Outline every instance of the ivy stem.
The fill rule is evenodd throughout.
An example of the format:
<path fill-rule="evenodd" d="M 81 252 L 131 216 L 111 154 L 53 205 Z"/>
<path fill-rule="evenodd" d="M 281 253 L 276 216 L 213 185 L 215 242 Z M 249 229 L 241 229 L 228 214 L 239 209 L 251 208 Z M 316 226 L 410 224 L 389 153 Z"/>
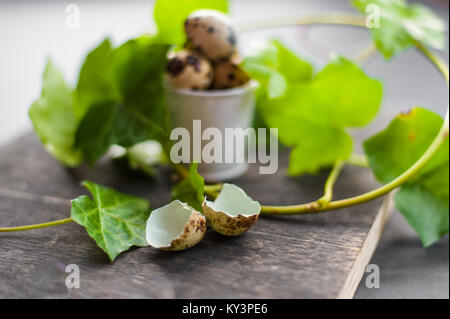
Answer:
<path fill-rule="evenodd" d="M 423 155 L 419 158 L 417 162 L 401 175 L 389 183 L 377 189 L 364 194 L 346 199 L 329 202 L 327 205 L 321 205 L 318 201 L 301 205 L 287 206 L 263 206 L 261 213 L 269 215 L 284 215 L 305 214 L 321 212 L 339 209 L 365 203 L 385 195 L 404 184 L 411 178 L 415 176 L 422 168 L 424 168 L 438 151 L 447 139 L 449 135 L 449 117 L 447 113 L 443 126 L 435 139 Z"/>
<path fill-rule="evenodd" d="M 360 15 L 346 14 L 324 13 L 326 14 L 321 14 L 308 16 L 299 18 L 297 17 L 284 17 L 279 19 L 275 19 L 269 20 L 265 19 L 263 25 L 259 22 L 253 22 L 237 23 L 239 32 L 245 32 L 262 29 L 287 26 L 298 25 L 326 24 L 342 25 L 349 26 L 355 26 L 364 27 L 366 19 Z"/>
<path fill-rule="evenodd" d="M 262 206 L 261 214 L 274 215 L 308 214 L 338 209 L 364 203 L 385 195 L 402 185 L 419 172 L 432 158 L 449 136 L 449 130 L 448 111 L 445 122 L 436 138 L 419 160 L 400 176 L 391 182 L 377 189 L 361 195 L 342 200 L 332 201 L 325 205 L 320 205 L 317 201 L 301 205 L 287 206 Z M 320 24 L 329 24 L 353 26 L 365 27 L 365 21 L 364 17 L 342 14 L 323 14 L 304 18 L 293 18 L 295 19 L 284 18 L 281 20 L 264 21 L 264 25 L 258 24 L 248 24 L 241 27 L 241 31 L 249 31 L 261 29 L 269 27 L 279 27 L 295 25 Z M 446 63 L 421 44 L 417 42 L 416 46 L 435 66 L 449 84 L 449 72 Z M 366 167 L 364 161 L 354 161 L 354 163 L 359 163 Z M 370 56 L 374 50 L 370 47 L 367 51 Z M 362 57 L 365 58 L 365 53 Z"/>
<path fill-rule="evenodd" d="M 68 223 L 73 222 L 73 218 L 66 218 L 68 219 L 64 219 L 45 223 L 31 225 L 14 227 L 0 228 L 0 233 L 3 232 L 10 232 L 23 231 L 48 227 L 60 225 Z"/>
<path fill-rule="evenodd" d="M 346 163 L 355 166 L 360 166 L 358 167 L 368 168 L 370 167 L 366 156 L 362 154 L 352 154 L 346 161 Z"/>
<path fill-rule="evenodd" d="M 377 54 L 377 50 L 374 44 L 372 42 L 371 44 L 361 51 L 357 57 L 356 56 L 355 61 L 361 64 L 369 60 L 374 56 Z"/>
<path fill-rule="evenodd" d="M 417 43 L 416 46 L 423 55 L 427 58 L 433 63 L 444 78 L 447 84 L 448 86 L 449 84 L 449 71 L 448 67 L 444 61 L 424 46 L 420 43 Z"/>
<path fill-rule="evenodd" d="M 209 196 L 213 198 L 216 198 L 221 190 L 223 186 L 223 184 L 216 184 L 212 185 L 205 185 L 204 188 L 204 193 Z"/>
<path fill-rule="evenodd" d="M 332 195 L 332 188 L 342 167 L 335 166 L 328 179 L 325 189 L 325 195 L 317 201 L 300 205 L 286 206 L 262 206 L 261 214 L 272 215 L 283 215 L 306 214 L 328 211 L 352 206 L 370 201 L 385 195 L 402 185 L 421 170 L 430 160 L 439 149 L 448 137 L 449 132 L 448 113 L 443 126 L 438 135 L 428 149 L 416 163 L 396 179 L 389 183 L 377 189 L 361 195 L 341 200 L 331 201 Z M 241 24 L 239 31 L 243 32 L 268 28 L 297 25 L 328 24 L 365 27 L 365 18 L 360 16 L 344 14 L 322 14 L 301 18 L 285 18 L 278 20 L 264 21 L 264 25 L 257 23 L 251 23 Z M 447 64 L 422 45 L 419 42 L 416 46 L 436 67 L 441 72 L 448 85 L 449 81 L 449 73 Z M 367 159 L 364 155 L 352 155 L 346 162 L 350 164 L 363 167 L 369 167 Z M 206 185 L 205 192 L 208 196 L 216 197 L 221 185 Z M 359 55 L 358 59 L 361 61 L 371 56 L 375 52 L 372 44 Z M 175 168 L 183 178 L 188 172 L 182 167 Z"/>
<path fill-rule="evenodd" d="M 173 169 L 179 174 L 182 179 L 187 179 L 189 176 L 189 170 L 187 170 L 184 166 L 180 164 L 176 164 L 171 161 L 170 162 L 170 163 Z"/>
<path fill-rule="evenodd" d="M 324 194 L 318 201 L 317 199 L 317 203 L 320 207 L 324 207 L 326 206 L 330 203 L 333 198 L 333 191 L 334 185 L 336 182 L 340 173 L 344 166 L 344 162 L 342 161 L 338 161 L 334 166 L 329 175 L 326 181 Z"/>
<path fill-rule="evenodd" d="M 342 161 L 335 165 L 326 182 L 324 196 L 317 201 L 299 205 L 285 206 L 262 206 L 261 214 L 270 215 L 284 215 L 307 214 L 315 213 L 344 208 L 364 203 L 385 195 L 402 185 L 415 175 L 427 164 L 440 148 L 447 139 L 449 135 L 449 114 L 447 113 L 444 123 L 438 135 L 430 146 L 418 161 L 400 176 L 391 182 L 377 189 L 361 195 L 341 200 L 331 201 L 333 194 L 333 187 L 343 166 Z M 282 20 L 266 21 L 264 25 L 256 24 L 248 24 L 239 30 L 243 32 L 265 28 L 298 25 L 321 24 L 329 24 L 365 27 L 365 19 L 359 16 L 342 14 L 324 14 L 302 18 L 289 19 L 283 18 Z M 446 63 L 421 44 L 417 42 L 416 46 L 436 67 L 444 77 L 448 86 L 449 82 L 449 71 Z M 24 226 L 0 228 L 0 232 L 10 232 L 23 231 L 48 227 L 60 225 L 73 222 L 72 218 L 59 220 L 45 223 Z M 368 167 L 367 158 L 363 155 L 359 155 L 353 154 L 345 163 L 363 167 Z M 205 194 L 216 197 L 223 184 L 217 184 L 215 185 L 205 185 Z M 175 171 L 184 179 L 189 177 L 189 171 L 181 165 L 171 163 Z M 357 59 L 364 60 L 368 57 L 373 54 L 373 48 L 368 47 L 366 54 L 364 51 Z"/>
<path fill-rule="evenodd" d="M 344 166 L 344 164 L 348 164 L 365 168 L 369 167 L 366 155 L 358 154 L 353 154 L 344 162 L 340 161 L 336 163 L 329 176 L 326 183 L 325 188 L 324 196 L 318 200 L 319 204 L 328 204 L 332 200 L 333 196 L 333 187 L 337 179 L 340 172 Z M 222 183 L 218 184 L 204 185 L 204 193 L 212 198 L 216 198 L 223 187 Z"/>

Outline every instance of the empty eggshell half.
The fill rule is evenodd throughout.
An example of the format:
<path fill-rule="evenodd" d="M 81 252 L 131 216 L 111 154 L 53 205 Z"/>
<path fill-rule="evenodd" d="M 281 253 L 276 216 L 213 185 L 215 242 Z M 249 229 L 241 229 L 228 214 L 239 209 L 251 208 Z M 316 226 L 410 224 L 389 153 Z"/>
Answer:
<path fill-rule="evenodd" d="M 242 234 L 251 228 L 256 222 L 259 216 L 261 208 L 260 204 L 256 201 L 252 200 L 241 188 L 231 184 L 224 184 L 222 189 L 219 195 L 214 202 L 205 200 L 203 204 L 203 212 L 211 228 L 212 228 L 219 233 L 228 236 L 237 236 Z"/>
<path fill-rule="evenodd" d="M 204 216 L 188 205 L 177 200 L 169 204 L 153 211 L 148 220 L 146 226 L 146 237 L 147 241 L 152 247 L 160 249 L 173 251 L 182 250 L 192 247 L 199 243 L 204 238 L 206 231 L 206 220 Z"/>

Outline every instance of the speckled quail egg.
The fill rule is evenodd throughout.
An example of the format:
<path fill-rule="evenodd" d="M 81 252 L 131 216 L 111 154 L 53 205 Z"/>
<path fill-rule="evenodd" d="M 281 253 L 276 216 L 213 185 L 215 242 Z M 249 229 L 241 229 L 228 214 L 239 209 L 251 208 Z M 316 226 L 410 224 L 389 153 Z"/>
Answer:
<path fill-rule="evenodd" d="M 188 17 L 185 23 L 185 29 L 187 37 L 187 42 L 186 47 L 197 51 L 203 54 L 212 62 L 216 62 L 223 59 L 228 59 L 236 52 L 236 34 L 227 16 L 219 12 L 211 10 L 198 10 Z"/>
<path fill-rule="evenodd" d="M 214 76 L 212 88 L 217 90 L 222 89 L 228 89 L 238 87 L 243 85 L 249 81 L 248 75 L 237 65 L 231 61 L 221 61 L 214 65 Z"/>
<path fill-rule="evenodd" d="M 173 56 L 170 60 L 167 67 L 167 76 L 173 87 L 197 90 L 201 90 L 209 88 L 211 85 L 213 77 L 213 72 L 212 67 L 209 61 L 199 53 L 187 50 L 183 50 L 173 54 Z"/>

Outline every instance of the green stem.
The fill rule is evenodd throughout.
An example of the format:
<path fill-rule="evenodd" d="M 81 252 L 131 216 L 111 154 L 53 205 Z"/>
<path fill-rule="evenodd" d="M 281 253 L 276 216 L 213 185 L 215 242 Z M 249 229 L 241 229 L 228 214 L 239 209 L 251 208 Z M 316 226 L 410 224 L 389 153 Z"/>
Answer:
<path fill-rule="evenodd" d="M 259 22 L 252 22 L 238 23 L 239 32 L 245 32 L 269 28 L 290 26 L 295 25 L 302 25 L 325 24 L 341 25 L 350 26 L 365 27 L 365 18 L 359 15 L 347 14 L 338 14 L 330 13 L 328 14 L 323 14 L 313 15 L 305 17 L 300 18 L 296 17 L 291 18 L 287 17 L 284 17 L 280 19 L 273 19 L 269 20 L 265 19 L 263 25 Z"/>
<path fill-rule="evenodd" d="M 361 51 L 355 59 L 356 62 L 361 64 L 365 62 L 378 53 L 377 49 L 373 43 L 371 43 L 371 44 Z"/>
<path fill-rule="evenodd" d="M 187 179 L 189 176 L 189 170 L 187 170 L 184 166 L 180 164 L 176 164 L 170 161 L 170 163 L 173 169 L 179 174 L 182 179 Z"/>
<path fill-rule="evenodd" d="M 404 184 L 424 168 L 429 162 L 448 138 L 449 134 L 449 117 L 447 113 L 444 123 L 440 131 L 432 143 L 423 155 L 419 158 L 417 162 L 401 175 L 389 183 L 377 189 L 364 194 L 346 199 L 331 202 L 327 205 L 320 205 L 318 201 L 302 205 L 286 206 L 263 206 L 261 214 L 282 215 L 305 214 L 339 209 L 365 203 L 385 195 Z"/>
<path fill-rule="evenodd" d="M 344 166 L 344 162 L 340 161 L 338 161 L 334 166 L 331 172 L 326 181 L 324 194 L 318 201 L 317 199 L 317 204 L 321 207 L 325 207 L 330 203 L 333 198 L 333 189 L 339 175 Z"/>
<path fill-rule="evenodd" d="M 262 206 L 261 214 L 305 214 L 328 211 L 352 206 L 370 201 L 387 194 L 402 185 L 421 170 L 429 161 L 448 137 L 448 116 L 439 134 L 422 157 L 409 169 L 400 176 L 391 182 L 373 191 L 357 196 L 342 200 L 332 201 L 325 205 L 324 202 L 327 198 L 306 204 L 289 206 Z M 257 23 L 248 23 L 240 28 L 241 32 L 256 30 L 264 28 L 279 27 L 295 25 L 330 24 L 352 26 L 365 27 L 365 21 L 364 17 L 344 14 L 322 14 L 303 18 L 284 18 L 281 20 L 264 21 L 264 25 Z M 417 48 L 432 62 L 441 73 L 448 84 L 449 80 L 449 73 L 447 65 L 439 58 L 421 44 L 417 44 Z M 347 162 L 354 165 L 365 167 L 369 167 L 366 157 L 360 156 L 351 156 Z M 358 59 L 362 60 L 374 53 L 374 47 L 371 46 L 360 55 Z"/>
<path fill-rule="evenodd" d="M 216 198 L 221 190 L 223 186 L 223 184 L 217 184 L 213 185 L 206 185 L 204 186 L 204 190 L 205 194 L 213 198 Z"/>
<path fill-rule="evenodd" d="M 342 200 L 329 202 L 326 206 L 318 201 L 300 205 L 286 206 L 262 206 L 261 214 L 278 215 L 306 214 L 333 210 L 352 206 L 370 201 L 385 195 L 402 185 L 419 172 L 431 159 L 448 137 L 449 131 L 448 126 L 448 113 L 444 124 L 438 135 L 424 154 L 416 163 L 400 176 L 391 182 L 373 191 L 357 196 Z M 250 31 L 270 27 L 278 27 L 296 25 L 321 24 L 328 24 L 345 25 L 365 27 L 365 19 L 359 16 L 336 14 L 324 14 L 311 17 L 279 20 L 265 21 L 264 25 L 250 24 L 240 29 L 243 31 Z M 433 63 L 449 84 L 449 73 L 448 68 L 444 61 L 435 55 L 421 44 L 417 44 L 417 48 Z M 359 166 L 367 166 L 367 160 L 360 158 L 352 157 L 349 161 L 353 163 L 361 164 Z M 359 59 L 364 59 L 373 53 L 373 48 L 369 48 L 366 52 L 361 55 Z"/>
<path fill-rule="evenodd" d="M 48 227 L 55 226 L 68 223 L 73 222 L 73 218 L 66 218 L 68 219 L 64 219 L 45 223 L 31 225 L 14 227 L 0 228 L 0 233 L 3 232 L 10 232 L 23 231 Z"/>
<path fill-rule="evenodd" d="M 436 66 L 437 70 L 441 73 L 445 80 L 448 86 L 449 84 L 449 70 L 447 64 L 440 58 L 420 43 L 417 43 L 416 45 L 420 52 Z"/>
<path fill-rule="evenodd" d="M 328 178 L 325 188 L 325 193 L 323 197 L 317 201 L 305 204 L 289 206 L 262 206 L 261 214 L 272 215 L 283 215 L 306 214 L 321 212 L 348 207 L 367 202 L 387 194 L 398 187 L 402 185 L 421 170 L 430 160 L 435 154 L 446 140 L 449 134 L 449 119 L 447 114 L 444 124 L 438 135 L 430 146 L 420 159 L 409 169 L 400 176 L 391 182 L 373 191 L 357 196 L 342 200 L 332 201 L 332 189 L 342 167 L 342 163 L 335 166 Z M 289 26 L 294 25 L 329 24 L 365 27 L 365 19 L 360 16 L 341 14 L 322 14 L 293 20 L 284 18 L 278 21 L 265 21 L 265 25 L 256 24 L 244 26 L 240 31 L 249 31 L 263 28 Z M 435 55 L 425 47 L 417 43 L 417 48 L 432 62 L 441 73 L 448 84 L 449 82 L 449 73 L 448 68 L 444 61 Z M 10 232 L 30 230 L 60 225 L 72 222 L 74 221 L 70 218 L 39 224 L 24 226 L 4 228 L 0 228 L 0 232 Z M 346 162 L 350 164 L 364 167 L 368 167 L 367 159 L 362 155 L 352 155 Z M 216 197 L 222 186 L 221 184 L 205 186 L 205 193 L 210 195 Z M 180 174 L 182 178 L 187 178 L 189 174 L 188 170 L 181 165 L 172 164 L 173 168 Z M 366 53 L 361 54 L 359 58 L 364 59 L 372 54 L 373 49 L 369 48 Z"/>
<path fill-rule="evenodd" d="M 346 161 L 346 163 L 355 166 L 360 166 L 358 167 L 368 168 L 370 167 L 366 156 L 362 154 L 352 154 Z"/>
<path fill-rule="evenodd" d="M 223 186 L 223 184 L 217 184 L 213 185 L 205 185 L 204 188 L 204 192 L 205 194 L 213 199 L 217 198 L 217 197 Z"/>
<path fill-rule="evenodd" d="M 205 185 L 204 189 L 212 192 L 218 192 L 222 189 L 223 185 L 223 184 L 219 183 L 221 184 L 207 185 Z"/>

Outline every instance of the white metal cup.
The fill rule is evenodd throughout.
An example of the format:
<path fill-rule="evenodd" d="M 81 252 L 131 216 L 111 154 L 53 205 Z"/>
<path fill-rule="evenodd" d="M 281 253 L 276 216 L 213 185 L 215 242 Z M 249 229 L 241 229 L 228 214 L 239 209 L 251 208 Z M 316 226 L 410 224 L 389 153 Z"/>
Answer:
<path fill-rule="evenodd" d="M 189 131 L 191 138 L 193 137 L 193 120 L 201 120 L 202 131 L 208 128 L 217 128 L 225 138 L 225 128 L 239 128 L 246 129 L 252 127 L 255 105 L 255 90 L 257 86 L 256 82 L 250 81 L 246 85 L 236 88 L 224 90 L 204 91 L 196 91 L 188 89 L 180 89 L 171 87 L 169 83 L 166 83 L 166 97 L 171 115 L 172 128 L 182 127 Z M 208 164 L 201 161 L 201 159 L 195 159 L 200 161 L 198 165 L 198 172 L 208 181 L 222 181 L 234 179 L 244 174 L 248 168 L 248 163 L 212 163 Z M 222 155 L 225 159 L 225 150 L 229 147 L 235 146 L 226 144 L 234 141 L 221 140 L 222 146 Z M 235 158 L 240 155 L 246 156 L 244 154 L 235 154 L 246 150 L 242 149 L 234 149 Z M 204 145 L 212 141 L 201 141 L 202 149 Z"/>

